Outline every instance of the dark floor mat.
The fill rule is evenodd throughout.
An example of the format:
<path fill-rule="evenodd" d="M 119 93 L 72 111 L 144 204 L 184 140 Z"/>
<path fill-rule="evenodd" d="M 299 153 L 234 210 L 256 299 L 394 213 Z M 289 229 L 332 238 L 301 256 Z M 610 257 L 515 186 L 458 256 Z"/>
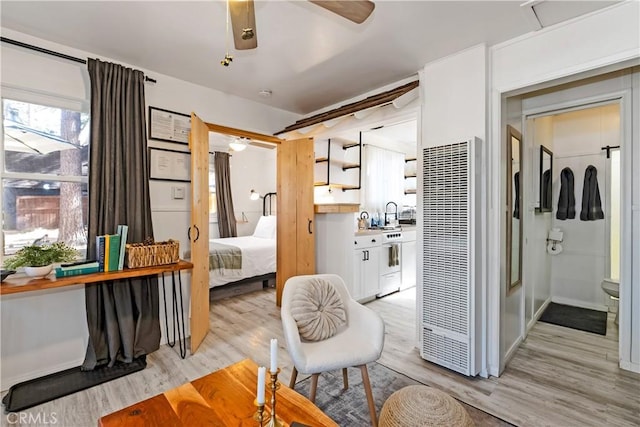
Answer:
<path fill-rule="evenodd" d="M 146 367 L 146 357 L 142 356 L 127 364 L 119 363 L 110 368 L 105 366 L 91 371 L 82 371 L 80 367 L 76 367 L 24 382 L 12 386 L 2 400 L 5 407 L 5 412 L 15 412 L 71 394 L 115 379 L 141 370 Z"/>
<path fill-rule="evenodd" d="M 548 305 L 539 320 L 548 323 L 602 335 L 606 335 L 607 323 L 607 312 L 594 310 L 554 303 L 553 302 Z"/>

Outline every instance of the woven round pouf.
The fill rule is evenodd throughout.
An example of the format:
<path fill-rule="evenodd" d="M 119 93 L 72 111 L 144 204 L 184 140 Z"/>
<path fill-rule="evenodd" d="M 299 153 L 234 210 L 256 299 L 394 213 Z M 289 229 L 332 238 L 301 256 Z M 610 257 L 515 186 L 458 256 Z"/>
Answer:
<path fill-rule="evenodd" d="M 382 408 L 379 419 L 379 427 L 400 427 L 445 426 L 465 427 L 474 426 L 473 422 L 464 407 L 452 397 L 441 391 L 422 385 L 411 385 L 403 388 L 395 392 L 387 399 Z"/>

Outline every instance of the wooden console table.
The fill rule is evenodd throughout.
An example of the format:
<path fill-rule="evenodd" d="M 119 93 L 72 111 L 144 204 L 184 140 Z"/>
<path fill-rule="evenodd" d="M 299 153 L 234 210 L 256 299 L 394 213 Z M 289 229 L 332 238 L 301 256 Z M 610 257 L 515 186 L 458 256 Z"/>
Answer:
<path fill-rule="evenodd" d="M 92 273 L 90 274 L 56 278 L 52 272 L 48 277 L 34 279 L 27 276 L 17 277 L 10 276 L 1 283 L 0 288 L 0 296 L 10 294 L 35 291 L 56 288 L 75 285 L 139 277 L 192 269 L 193 263 L 181 260 L 177 263 L 148 267 L 130 269 L 126 268 L 122 270 L 110 272 Z"/>
<path fill-rule="evenodd" d="M 146 426 L 203 426 L 207 425 L 226 426 L 256 426 L 258 422 L 253 419 L 256 408 L 253 403 L 256 396 L 257 372 L 258 366 L 252 360 L 246 359 L 242 361 L 120 410 L 104 416 L 100 418 L 98 426 L 105 427 Z M 295 422 L 306 426 L 323 427 L 339 427 L 336 423 L 305 397 L 282 384 L 277 392 L 277 416 L 286 427 Z M 270 402 L 270 391 L 266 391 L 266 401 Z M 268 412 L 269 402 L 264 411 Z"/>
<path fill-rule="evenodd" d="M 172 308 L 174 315 L 174 335 L 172 340 L 169 335 L 166 299 L 163 299 L 167 345 L 173 347 L 178 341 L 181 359 L 186 357 L 186 339 L 184 317 L 182 302 L 182 284 L 179 272 L 177 284 L 173 273 L 183 270 L 190 270 L 194 265 L 190 262 L 181 260 L 177 263 L 131 269 L 127 268 L 122 270 L 56 278 L 53 273 L 43 278 L 32 278 L 28 276 L 10 277 L 4 280 L 0 286 L 0 296 L 5 295 L 37 291 L 77 285 L 84 285 L 93 283 L 127 279 L 156 275 L 162 275 L 162 292 L 165 293 L 164 273 L 171 273 L 172 279 L 172 293 L 173 297 Z"/>

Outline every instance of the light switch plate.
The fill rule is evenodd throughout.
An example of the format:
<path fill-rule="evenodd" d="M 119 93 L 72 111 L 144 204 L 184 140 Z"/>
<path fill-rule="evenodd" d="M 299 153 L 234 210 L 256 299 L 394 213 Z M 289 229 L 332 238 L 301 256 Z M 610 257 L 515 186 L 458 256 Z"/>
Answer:
<path fill-rule="evenodd" d="M 184 199 L 185 195 L 185 188 L 183 187 L 172 187 L 172 198 L 175 199 Z"/>

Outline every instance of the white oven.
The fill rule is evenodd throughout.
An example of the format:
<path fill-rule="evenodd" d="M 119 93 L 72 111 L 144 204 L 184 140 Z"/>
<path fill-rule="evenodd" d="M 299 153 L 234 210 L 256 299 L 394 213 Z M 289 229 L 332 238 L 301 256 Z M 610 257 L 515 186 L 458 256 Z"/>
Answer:
<path fill-rule="evenodd" d="M 402 260 L 402 232 L 399 230 L 390 230 L 382 232 L 382 237 L 380 253 L 380 264 L 379 268 L 380 276 L 380 282 L 379 286 L 380 292 L 376 295 L 380 297 L 399 290 L 402 282 L 401 270 Z"/>

